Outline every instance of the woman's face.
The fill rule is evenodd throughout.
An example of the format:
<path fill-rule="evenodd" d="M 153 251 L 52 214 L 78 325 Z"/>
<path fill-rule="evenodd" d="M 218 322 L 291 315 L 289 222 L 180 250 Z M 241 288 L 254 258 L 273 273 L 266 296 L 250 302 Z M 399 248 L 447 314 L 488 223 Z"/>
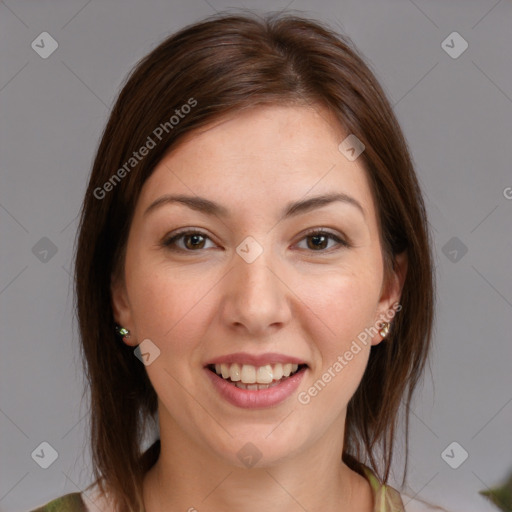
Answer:
<path fill-rule="evenodd" d="M 398 300 L 407 262 L 400 257 L 396 273 L 384 289 L 383 261 L 374 202 L 360 157 L 351 162 L 337 147 L 347 137 L 324 109 L 301 107 L 263 106 L 225 118 L 188 137 L 161 161 L 141 190 L 128 237 L 124 281 L 112 286 L 116 322 L 132 331 L 127 343 L 141 346 L 149 378 L 159 398 L 160 429 L 214 458 L 242 467 L 246 462 L 241 455 L 254 451 L 261 464 L 272 464 L 296 454 L 311 452 L 327 439 L 341 449 L 347 404 L 361 381 L 372 346 L 383 339 L 374 329 L 365 341 L 364 331 L 376 326 Z M 298 374 L 285 379 L 281 373 L 295 370 L 298 364 Z M 334 200 L 313 199 L 338 194 Z M 188 199 L 172 201 L 178 195 Z"/>

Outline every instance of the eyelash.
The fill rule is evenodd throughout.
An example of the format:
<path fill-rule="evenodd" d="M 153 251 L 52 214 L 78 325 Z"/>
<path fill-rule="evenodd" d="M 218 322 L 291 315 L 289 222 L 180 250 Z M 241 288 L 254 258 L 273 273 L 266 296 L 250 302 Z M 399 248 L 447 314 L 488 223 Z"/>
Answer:
<path fill-rule="evenodd" d="M 200 235 L 210 240 L 210 237 L 201 231 L 196 230 L 186 229 L 187 230 L 180 231 L 176 233 L 171 237 L 163 240 L 162 245 L 163 246 L 168 249 L 175 252 L 186 252 L 190 253 L 195 252 L 199 252 L 204 249 L 193 250 L 180 248 L 175 247 L 176 241 L 186 236 L 193 235 Z M 335 241 L 340 247 L 333 249 L 336 250 L 343 248 L 349 248 L 350 244 L 330 231 L 326 231 L 322 229 L 315 228 L 306 232 L 300 241 L 312 236 L 325 235 L 329 239 Z M 328 253 L 332 252 L 333 248 L 329 249 L 311 250 L 309 252 Z"/>

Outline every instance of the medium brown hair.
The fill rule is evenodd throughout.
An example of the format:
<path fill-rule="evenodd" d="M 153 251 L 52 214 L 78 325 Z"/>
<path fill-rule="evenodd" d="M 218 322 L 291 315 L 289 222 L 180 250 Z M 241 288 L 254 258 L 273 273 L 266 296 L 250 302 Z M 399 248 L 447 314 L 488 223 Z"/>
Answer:
<path fill-rule="evenodd" d="M 394 256 L 406 250 L 408 269 L 401 297 L 402 309 L 394 319 L 388 339 L 372 348 L 368 364 L 359 387 L 348 404 L 342 460 L 359 473 L 361 461 L 370 465 L 384 483 L 388 480 L 402 398 L 405 406 L 405 451 L 408 443 L 408 413 L 412 395 L 427 360 L 431 340 L 434 310 L 434 282 L 431 250 L 425 207 L 408 148 L 391 107 L 379 83 L 348 37 L 341 36 L 320 22 L 289 15 L 268 15 L 263 19 L 253 15 L 220 15 L 189 26 L 166 39 L 136 65 L 123 87 L 114 106 L 100 142 L 83 205 L 77 246 L 75 272 L 77 308 L 84 368 L 90 390 L 90 439 L 95 482 L 115 499 L 119 512 L 142 510 L 142 481 L 145 473 L 155 462 L 160 451 L 158 442 L 144 453 L 141 447 L 148 423 L 157 412 L 157 397 L 143 365 L 115 334 L 110 288 L 112 275 L 122 275 L 126 242 L 136 202 L 143 185 L 165 154 L 187 135 L 229 113 L 263 104 L 320 105 L 333 114 L 346 133 L 356 135 L 367 147 L 359 158 L 368 176 L 378 216 L 386 280 L 394 266 Z M 158 126 L 167 126 L 154 148 L 132 168 L 125 166 L 136 150 L 143 146 Z M 196 102 L 192 111 L 171 125 L 168 120 L 191 98 Z M 122 166 L 126 171 L 120 180 L 112 178 Z"/>

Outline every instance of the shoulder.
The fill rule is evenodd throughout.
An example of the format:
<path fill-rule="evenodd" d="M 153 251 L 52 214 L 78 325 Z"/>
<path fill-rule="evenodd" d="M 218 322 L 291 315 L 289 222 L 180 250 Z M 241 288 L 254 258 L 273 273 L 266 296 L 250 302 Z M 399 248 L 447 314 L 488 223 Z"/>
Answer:
<path fill-rule="evenodd" d="M 87 512 L 87 508 L 82 498 L 82 493 L 76 492 L 67 494 L 53 500 L 38 508 L 29 512 Z"/>
<path fill-rule="evenodd" d="M 368 481 L 372 490 L 374 505 L 374 512 L 405 512 L 399 491 L 390 486 L 382 483 L 371 469 L 363 464 L 361 464 L 361 468 L 365 477 Z"/>
<path fill-rule="evenodd" d="M 38 508 L 29 512 L 111 512 L 115 508 L 99 489 L 98 485 L 92 485 L 87 488 L 87 492 L 76 492 L 67 494 L 53 500 Z"/>
<path fill-rule="evenodd" d="M 401 494 L 405 509 L 405 512 L 448 512 L 447 510 L 441 507 L 412 497 L 405 494 Z"/>
<path fill-rule="evenodd" d="M 372 489 L 375 502 L 375 512 L 448 512 L 443 508 L 399 492 L 391 486 L 381 483 L 373 471 L 365 465 L 360 465 Z"/>

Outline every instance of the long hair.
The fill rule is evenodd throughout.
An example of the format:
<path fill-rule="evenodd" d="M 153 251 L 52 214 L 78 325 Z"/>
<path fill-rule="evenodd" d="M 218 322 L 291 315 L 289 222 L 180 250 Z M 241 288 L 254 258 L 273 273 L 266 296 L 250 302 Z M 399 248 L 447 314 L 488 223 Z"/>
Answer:
<path fill-rule="evenodd" d="M 226 114 L 261 105 L 321 105 L 332 113 L 347 134 L 354 134 L 367 147 L 359 158 L 366 171 L 376 205 L 386 278 L 390 276 L 395 255 L 406 251 L 409 265 L 401 296 L 402 311 L 395 317 L 387 340 L 373 347 L 360 385 L 348 404 L 342 460 L 356 471 L 364 459 L 384 483 L 388 480 L 401 403 L 405 404 L 405 450 L 408 442 L 408 407 L 428 357 L 434 314 L 434 277 L 426 211 L 408 148 L 394 113 L 376 78 L 348 38 L 338 34 L 322 23 L 288 15 L 268 15 L 264 19 L 248 15 L 217 15 L 185 28 L 166 39 L 138 63 L 123 85 L 100 141 L 83 204 L 76 248 L 76 305 L 84 367 L 90 394 L 90 439 L 95 482 L 115 500 L 118 512 L 142 510 L 142 479 L 159 455 L 158 442 L 144 453 L 141 445 L 149 421 L 157 412 L 157 396 L 141 363 L 115 333 L 110 288 L 112 276 L 122 273 L 128 232 L 140 190 L 163 156 L 185 136 Z M 145 157 L 135 161 L 133 152 L 150 143 L 148 137 L 155 143 Z"/>

